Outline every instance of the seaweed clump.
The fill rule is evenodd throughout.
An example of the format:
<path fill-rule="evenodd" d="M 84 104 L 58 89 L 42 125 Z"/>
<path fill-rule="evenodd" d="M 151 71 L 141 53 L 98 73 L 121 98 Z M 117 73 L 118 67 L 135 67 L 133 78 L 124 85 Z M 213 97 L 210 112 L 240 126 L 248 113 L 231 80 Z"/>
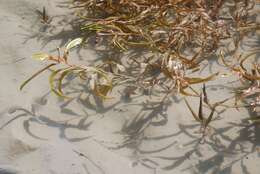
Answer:
<path fill-rule="evenodd" d="M 58 56 L 54 56 L 44 53 L 34 55 L 35 59 L 46 60 L 52 62 L 35 74 L 21 85 L 21 89 L 31 80 L 39 74 L 52 67 L 52 71 L 49 80 L 52 91 L 61 97 L 69 98 L 63 91 L 63 82 L 67 76 L 73 74 L 80 79 L 84 81 L 88 90 L 103 99 L 109 98 L 109 93 L 117 86 L 131 87 L 131 94 L 140 88 L 142 91 L 149 90 L 156 90 L 164 94 L 162 100 L 166 99 L 169 94 L 175 93 L 180 93 L 186 96 L 199 96 L 199 94 L 192 86 L 193 84 L 202 83 L 212 80 L 218 75 L 218 72 L 210 74 L 206 77 L 194 77 L 193 73 L 201 69 L 200 62 L 207 59 L 211 56 L 217 54 L 218 49 L 232 43 L 235 46 L 233 51 L 237 49 L 241 40 L 246 33 L 258 27 L 251 19 L 249 15 L 254 6 L 254 1 L 248 0 L 233 0 L 227 1 L 221 0 L 203 1 L 179 0 L 164 0 L 160 1 L 150 0 L 105 0 L 101 1 L 97 0 L 74 0 L 71 6 L 75 9 L 81 28 L 81 37 L 73 40 L 66 45 L 62 57 L 59 50 Z M 118 59 L 111 58 L 105 59 L 103 61 L 93 65 L 71 64 L 68 59 L 70 50 L 75 47 L 89 41 L 91 37 L 95 37 L 96 45 L 105 44 L 110 50 L 119 55 Z"/>
<path fill-rule="evenodd" d="M 214 52 L 220 45 L 222 41 L 231 38 L 237 46 L 243 35 L 243 31 L 253 25 L 248 18 L 249 12 L 254 6 L 254 1 L 245 0 L 233 1 L 225 1 L 221 0 L 205 1 L 175 0 L 171 1 L 167 0 L 160 1 L 146 0 L 139 1 L 131 0 L 104 1 L 88 0 L 74 0 L 74 8 L 78 8 L 77 13 L 82 20 L 83 25 L 82 30 L 87 33 L 94 33 L 98 37 L 111 41 L 111 45 L 117 47 L 122 50 L 132 49 L 134 47 L 140 47 L 148 49 L 150 51 L 162 53 L 168 52 L 182 61 L 191 65 L 196 63 L 196 59 L 200 57 L 206 57 Z M 188 58 L 184 56 L 187 50 L 195 52 Z"/>

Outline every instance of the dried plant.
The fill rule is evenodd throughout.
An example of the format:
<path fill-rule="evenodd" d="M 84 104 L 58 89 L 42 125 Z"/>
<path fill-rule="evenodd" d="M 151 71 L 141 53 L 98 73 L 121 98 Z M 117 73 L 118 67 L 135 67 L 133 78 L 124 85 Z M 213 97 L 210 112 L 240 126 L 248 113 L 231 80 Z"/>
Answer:
<path fill-rule="evenodd" d="M 52 20 L 52 18 L 48 16 L 47 11 L 46 13 L 46 9 L 44 6 L 42 10 L 43 11 L 37 10 L 36 11 L 41 19 L 41 22 L 45 24 L 49 24 Z"/>
<path fill-rule="evenodd" d="M 224 64 L 237 74 L 243 86 L 238 89 L 236 89 L 236 101 L 235 103 L 237 107 L 239 101 L 240 101 L 244 102 L 246 107 L 250 107 L 255 114 L 259 113 L 260 99 L 260 65 L 258 61 L 258 57 L 260 52 L 260 49 L 255 49 L 257 50 L 252 51 L 248 54 L 244 56 L 241 55 L 239 56 L 240 60 L 239 59 L 239 64 L 231 65 L 226 62 L 223 56 L 221 58 Z M 255 60 L 250 63 L 245 64 L 249 58 L 253 58 L 251 57 L 255 57 Z M 257 117 L 253 117 L 252 119 L 256 121 L 260 118 L 258 115 Z"/>
<path fill-rule="evenodd" d="M 232 42 L 237 46 L 245 33 L 260 26 L 250 20 L 249 13 L 254 7 L 254 1 L 248 0 L 232 0 L 228 1 L 218 0 L 209 1 L 169 0 L 158 1 L 150 0 L 106 0 L 102 1 L 92 0 L 74 0 L 72 5 L 79 17 L 78 21 L 81 25 L 82 38 L 76 38 L 66 45 L 63 55 L 56 56 L 41 53 L 33 56 L 37 59 L 47 60 L 51 63 L 35 74 L 21 85 L 21 89 L 32 79 L 47 69 L 52 69 L 49 81 L 52 91 L 61 97 L 68 98 L 63 91 L 63 81 L 67 76 L 72 74 L 84 81 L 89 90 L 103 99 L 110 98 L 108 95 L 116 86 L 123 86 L 130 90 L 128 97 L 138 90 L 145 91 L 165 93 L 162 98 L 163 99 L 170 94 L 175 94 L 180 93 L 186 96 L 199 96 L 199 94 L 192 86 L 193 84 L 202 83 L 212 80 L 219 74 L 217 73 L 211 74 L 204 78 L 198 77 L 193 77 L 192 73 L 200 69 L 200 62 L 216 52 L 226 41 Z M 70 63 L 68 59 L 70 49 L 84 42 L 87 42 L 92 36 L 96 37 L 97 44 L 107 43 L 110 50 L 116 50 L 125 53 L 116 60 L 111 58 L 105 59 L 101 63 L 89 66 L 79 64 L 75 65 Z M 135 52 L 137 48 L 143 50 L 132 56 L 124 56 L 125 54 Z M 46 18 L 45 9 L 42 19 Z"/>
<path fill-rule="evenodd" d="M 122 64 L 111 61 L 96 66 L 76 65 L 69 63 L 69 51 L 83 42 L 83 38 L 77 38 L 68 43 L 65 48 L 62 56 L 60 53 L 60 49 L 58 49 L 58 56 L 54 56 L 44 53 L 38 53 L 33 55 L 33 58 L 42 61 L 48 60 L 49 64 L 34 74 L 21 85 L 20 90 L 22 90 L 26 84 L 30 82 L 34 78 L 41 73 L 51 68 L 54 68 L 49 78 L 49 82 L 51 90 L 60 97 L 70 98 L 63 93 L 63 82 L 70 73 L 76 75 L 80 79 L 87 82 L 88 89 L 103 99 L 111 98 L 106 95 L 116 86 L 125 85 L 134 87 L 132 93 L 138 89 L 147 89 L 156 86 L 163 90 L 167 95 L 177 90 L 184 95 L 197 96 L 198 94 L 190 85 L 198 83 L 206 82 L 213 79 L 218 73 L 216 73 L 205 78 L 195 77 L 190 77 L 186 76 L 186 69 L 183 64 L 174 60 L 168 56 L 161 58 L 154 62 L 140 63 L 135 60 L 138 65 L 137 69 L 138 75 L 132 74 L 126 74 L 126 67 Z M 151 76 L 148 72 L 148 71 L 159 71 L 156 77 Z M 184 90 L 189 87 L 194 93 L 189 93 Z"/>
<path fill-rule="evenodd" d="M 254 6 L 254 1 L 246 0 L 232 0 L 228 1 L 218 0 L 209 1 L 169 0 L 158 1 L 150 0 L 117 0 L 113 1 L 107 0 L 103 1 L 91 0 L 74 0 L 74 6 L 77 10 L 77 15 L 81 18 L 83 26 L 81 30 L 87 34 L 95 34 L 96 37 L 111 41 L 111 45 L 125 51 L 137 47 L 145 48 L 150 51 L 162 53 L 169 52 L 178 56 L 180 60 L 190 64 L 196 63 L 197 59 L 201 57 L 206 57 L 212 54 L 220 45 L 222 40 L 233 39 L 236 46 L 237 46 L 245 31 L 258 26 L 253 22 L 248 19 L 249 12 Z M 187 50 L 193 50 L 194 54 L 188 58 L 185 54 Z"/>

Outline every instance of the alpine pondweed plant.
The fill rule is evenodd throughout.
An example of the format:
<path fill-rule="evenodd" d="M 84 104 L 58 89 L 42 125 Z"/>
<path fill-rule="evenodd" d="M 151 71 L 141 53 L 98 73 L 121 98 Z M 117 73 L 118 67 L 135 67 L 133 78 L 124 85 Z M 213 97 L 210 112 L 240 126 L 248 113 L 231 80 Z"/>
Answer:
<path fill-rule="evenodd" d="M 33 55 L 33 58 L 38 60 L 51 62 L 48 65 L 34 74 L 23 83 L 20 87 L 20 91 L 34 78 L 43 72 L 51 68 L 53 68 L 49 78 L 49 82 L 51 90 L 60 97 L 69 98 L 69 96 L 65 95 L 63 91 L 63 82 L 69 74 L 74 74 L 80 79 L 87 82 L 87 88 L 95 94 L 103 99 L 111 98 L 106 95 L 116 86 L 124 85 L 128 87 L 130 86 L 134 87 L 134 90 L 152 88 L 156 86 L 164 91 L 167 95 L 176 91 L 184 95 L 191 96 L 198 96 L 198 93 L 190 86 L 199 83 L 203 83 L 214 79 L 219 74 L 216 73 L 204 78 L 198 77 L 189 77 L 186 73 L 192 69 L 178 61 L 174 60 L 174 57 L 165 54 L 164 57 L 154 58 L 152 62 L 146 61 L 146 63 L 139 63 L 138 60 L 134 60 L 137 65 L 137 74 L 127 74 L 127 67 L 113 60 L 104 62 L 100 65 L 92 66 L 79 65 L 71 64 L 69 61 L 69 51 L 82 43 L 84 39 L 80 38 L 77 38 L 68 43 L 65 47 L 62 56 L 58 47 L 58 56 L 54 56 L 44 53 L 38 53 Z M 156 76 L 151 76 L 150 70 L 158 72 Z M 187 88 L 191 89 L 192 93 L 186 91 Z"/>
<path fill-rule="evenodd" d="M 133 0 L 124 0 L 114 1 L 106 0 L 102 1 L 92 0 L 74 0 L 72 6 L 79 17 L 79 20 L 82 25 L 81 30 L 86 37 L 96 36 L 97 45 L 106 42 L 109 47 L 115 48 L 124 53 L 135 52 L 136 48 L 144 50 L 138 53 L 138 55 L 129 59 L 122 56 L 121 60 L 126 58 L 128 62 L 132 62 L 130 66 L 136 66 L 137 72 L 131 72 L 130 77 L 134 73 L 136 78 L 127 79 L 128 82 L 132 82 L 133 89 L 138 89 L 136 86 L 146 89 L 162 88 L 169 93 L 176 90 L 180 93 L 191 96 L 200 96 L 191 86 L 191 84 L 200 83 L 204 83 L 214 78 L 217 74 L 210 75 L 206 78 L 190 78 L 187 74 L 200 69 L 200 62 L 213 54 L 226 42 L 233 42 L 236 50 L 243 37 L 247 32 L 260 27 L 250 17 L 250 11 L 254 8 L 255 2 L 251 0 L 225 1 L 221 0 L 205 1 L 190 1 L 184 0 L 172 1 L 166 0 L 162 1 L 146 0 L 139 1 Z M 143 57 L 147 57 L 147 53 L 153 55 L 143 59 Z M 187 92 L 187 87 L 192 92 Z"/>
<path fill-rule="evenodd" d="M 41 73 L 51 68 L 60 65 L 66 66 L 65 67 L 54 69 L 49 77 L 49 82 L 51 90 L 56 94 L 61 97 L 66 98 L 70 98 L 64 94 L 62 90 L 63 80 L 70 74 L 74 74 L 82 80 L 88 81 L 88 85 L 91 90 L 97 95 L 103 98 L 107 98 L 107 94 L 112 88 L 112 81 L 104 71 L 98 67 L 94 67 L 79 65 L 70 64 L 68 60 L 69 55 L 69 51 L 73 48 L 79 45 L 83 42 L 83 38 L 77 38 L 68 43 L 65 48 L 62 57 L 58 48 L 59 56 L 54 56 L 44 53 L 38 53 L 33 55 L 33 58 L 43 61 L 43 60 L 47 60 L 52 63 L 49 64 L 45 67 L 37 72 L 28 79 L 20 86 L 20 90 L 22 90 L 26 84 L 30 82 L 30 81 Z"/>
<path fill-rule="evenodd" d="M 75 65 L 68 62 L 68 57 L 70 49 L 80 44 L 84 40 L 80 38 L 75 39 L 66 45 L 63 55 L 53 56 L 46 54 L 37 54 L 33 57 L 43 60 L 47 60 L 51 63 L 35 74 L 21 85 L 21 89 L 31 80 L 39 74 L 48 69 L 56 67 L 50 76 L 49 80 L 52 91 L 61 97 L 67 98 L 63 91 L 63 80 L 72 73 L 87 83 L 88 88 L 95 94 L 103 99 L 108 98 L 108 93 L 116 86 L 131 87 L 129 95 L 139 89 L 154 91 L 158 90 L 167 94 L 162 99 L 173 93 L 180 93 L 186 96 L 199 96 L 199 94 L 192 86 L 193 84 L 204 83 L 214 79 L 219 73 L 215 73 L 204 78 L 198 77 L 192 77 L 192 73 L 200 69 L 200 62 L 216 52 L 221 45 L 226 41 L 232 42 L 237 48 L 240 41 L 247 32 L 259 27 L 256 23 L 249 18 L 250 11 L 254 8 L 254 1 L 250 0 L 238 0 L 225 1 L 221 0 L 205 1 L 191 1 L 183 0 L 173 1 L 165 0 L 161 1 L 147 0 L 135 1 L 137 0 L 122 0 L 116 1 L 106 0 L 102 1 L 92 0 L 73 0 L 73 7 L 79 17 L 77 21 L 82 25 L 81 30 L 82 34 L 85 38 L 95 36 L 99 45 L 101 40 L 106 42 L 111 50 L 119 50 L 124 53 L 135 52 L 136 47 L 145 51 L 133 57 L 119 57 L 118 60 L 105 60 L 101 64 L 91 66 Z M 60 68 L 56 68 L 61 65 L 65 67 Z M 147 54 L 152 55 L 147 58 Z M 123 63 L 121 62 L 126 62 L 130 65 Z"/>
<path fill-rule="evenodd" d="M 213 104 L 210 104 L 207 93 L 206 92 L 206 87 L 204 83 L 202 92 L 203 91 L 200 95 L 199 107 L 197 115 L 196 113 L 192 108 L 186 99 L 184 97 L 185 102 L 195 121 L 199 122 L 200 126 L 200 131 L 202 134 L 202 138 L 204 138 L 206 136 L 210 129 L 210 125 L 209 125 L 213 119 L 214 113 L 216 111 L 216 107 L 220 106 L 221 105 L 230 99 L 231 98 L 228 98 L 224 100 L 217 102 Z M 205 117 L 204 113 L 203 112 L 203 103 L 210 108 L 211 111 L 208 117 Z"/>

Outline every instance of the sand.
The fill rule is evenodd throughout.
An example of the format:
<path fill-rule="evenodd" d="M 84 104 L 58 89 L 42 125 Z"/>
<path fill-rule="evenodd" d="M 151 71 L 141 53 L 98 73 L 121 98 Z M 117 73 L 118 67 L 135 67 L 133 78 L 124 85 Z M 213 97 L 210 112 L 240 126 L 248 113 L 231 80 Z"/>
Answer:
<path fill-rule="evenodd" d="M 143 110 L 145 98 L 138 96 L 129 102 L 122 102 L 118 93 L 111 94 L 115 97 L 105 103 L 104 107 L 94 108 L 77 99 L 66 101 L 59 100 L 54 94 L 50 93 L 48 82 L 48 73 L 44 73 L 27 86 L 23 91 L 19 91 L 20 84 L 33 73 L 44 66 L 43 62 L 36 61 L 31 58 L 32 54 L 39 51 L 55 53 L 55 47 L 64 45 L 70 39 L 77 37 L 77 33 L 73 32 L 70 21 L 73 17 L 70 10 L 63 8 L 61 0 L 0 0 L 0 82 L 0 174 L 123 174 L 200 174 L 204 173 L 213 174 L 258 174 L 260 170 L 259 161 L 260 135 L 259 126 L 246 124 L 242 120 L 250 116 L 246 109 L 218 109 L 219 114 L 214 116 L 219 118 L 210 125 L 214 128 L 204 143 L 199 143 L 201 134 L 197 133 L 200 126 L 195 122 L 187 109 L 181 96 L 173 96 L 168 107 L 149 110 Z M 217 101 L 231 96 L 230 87 L 237 86 L 234 76 L 230 75 L 211 82 L 206 85 L 211 101 Z M 98 53 L 91 47 L 73 52 L 74 61 L 91 63 L 98 57 Z M 226 69 L 213 58 L 207 63 L 211 64 L 201 72 L 201 76 L 216 72 L 225 73 Z M 47 9 L 48 14 L 53 18 L 49 25 L 42 24 L 35 10 L 43 7 Z M 248 43 L 259 44 L 259 35 L 248 39 Z M 198 105 L 198 98 L 193 98 L 188 100 L 195 109 Z M 154 117 L 147 122 L 147 117 Z"/>

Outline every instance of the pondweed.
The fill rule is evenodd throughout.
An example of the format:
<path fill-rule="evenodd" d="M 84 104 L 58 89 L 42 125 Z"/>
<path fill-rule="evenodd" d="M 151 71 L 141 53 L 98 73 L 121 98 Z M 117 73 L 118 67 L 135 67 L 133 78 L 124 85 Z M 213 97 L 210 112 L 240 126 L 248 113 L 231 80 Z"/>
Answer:
<path fill-rule="evenodd" d="M 201 96 L 192 86 L 193 84 L 204 83 L 213 79 L 218 75 L 218 71 L 203 78 L 199 77 L 194 77 L 193 72 L 200 70 L 200 62 L 219 52 L 219 48 L 233 44 L 233 50 L 229 50 L 231 53 L 237 50 L 242 39 L 247 33 L 259 28 L 259 25 L 250 17 L 250 12 L 254 7 L 256 1 L 250 0 L 232 0 L 226 1 L 222 0 L 202 1 L 180 0 L 164 0 L 160 1 L 150 0 L 74 0 L 72 6 L 75 10 L 78 17 L 77 21 L 81 26 L 81 37 L 73 40 L 66 45 L 62 56 L 60 52 L 58 48 L 58 56 L 53 56 L 45 53 L 35 54 L 34 58 L 41 60 L 47 60 L 51 63 L 36 73 L 21 85 L 21 89 L 31 80 L 39 74 L 52 67 L 52 72 L 49 78 L 51 90 L 60 97 L 69 98 L 63 91 L 63 82 L 69 74 L 73 74 L 80 79 L 84 81 L 83 83 L 90 91 L 103 99 L 111 98 L 108 94 L 117 86 L 124 86 L 131 91 L 128 96 L 140 89 L 142 90 L 159 91 L 164 94 L 162 100 L 172 93 L 176 94 L 180 93 L 186 96 Z M 115 50 L 115 54 L 120 53 L 124 53 L 116 60 L 111 58 L 105 59 L 100 63 L 89 66 L 78 64 L 71 64 L 69 60 L 69 53 L 71 49 L 83 43 L 87 43 L 90 37 L 95 37 L 97 46 L 105 43 L 111 51 Z M 256 68 L 252 74 L 245 70 L 243 63 L 247 58 L 243 59 L 240 64 L 240 68 L 231 67 L 224 61 L 224 57 L 222 57 L 223 62 L 234 71 L 238 72 L 243 78 L 251 81 L 258 80 L 259 66 L 254 65 Z M 207 121 L 201 120 L 206 128 L 209 122 L 207 118 Z M 44 8 L 43 15 L 43 21 L 47 18 Z M 138 54 L 135 49 L 139 49 Z M 132 56 L 125 56 L 127 54 Z"/>

